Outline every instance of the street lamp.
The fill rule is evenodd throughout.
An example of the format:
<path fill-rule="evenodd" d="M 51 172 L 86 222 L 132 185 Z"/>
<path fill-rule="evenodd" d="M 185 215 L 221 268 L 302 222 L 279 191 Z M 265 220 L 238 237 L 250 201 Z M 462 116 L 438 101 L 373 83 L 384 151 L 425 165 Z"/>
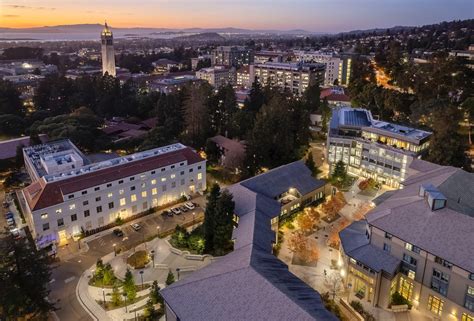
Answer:
<path fill-rule="evenodd" d="M 144 287 L 143 280 L 143 275 L 144 271 L 142 270 L 138 273 L 140 273 L 141 279 L 141 287 L 143 291 L 143 285 Z"/>
<path fill-rule="evenodd" d="M 158 236 L 159 236 L 160 230 L 160 226 L 158 226 L 160 225 L 156 226 Z"/>
<path fill-rule="evenodd" d="M 135 315 L 135 321 L 137 320 L 137 314 L 136 305 L 133 306 L 133 307 Z"/>
<path fill-rule="evenodd" d="M 102 287 L 103 299 L 103 303 L 105 309 L 106 304 L 105 295 L 105 291 L 103 285 Z"/>
<path fill-rule="evenodd" d="M 117 254 L 116 249 L 116 243 L 113 244 L 114 252 L 114 256 L 118 255 Z"/>
<path fill-rule="evenodd" d="M 180 268 L 176 268 L 177 276 L 178 281 L 179 281 L 180 275 Z"/>
<path fill-rule="evenodd" d="M 125 291 L 121 294 L 124 296 L 125 303 L 126 313 L 128 313 L 127 306 L 128 308 L 127 301 L 127 293 Z"/>
<path fill-rule="evenodd" d="M 154 256 L 155 252 L 153 249 L 151 252 L 153 264 L 153 269 L 155 266 L 155 261 L 154 258 L 155 260 Z"/>
<path fill-rule="evenodd" d="M 193 214 L 192 212 L 193 218 L 192 224 L 194 227 L 195 221 L 195 215 L 196 215 L 194 211 Z"/>

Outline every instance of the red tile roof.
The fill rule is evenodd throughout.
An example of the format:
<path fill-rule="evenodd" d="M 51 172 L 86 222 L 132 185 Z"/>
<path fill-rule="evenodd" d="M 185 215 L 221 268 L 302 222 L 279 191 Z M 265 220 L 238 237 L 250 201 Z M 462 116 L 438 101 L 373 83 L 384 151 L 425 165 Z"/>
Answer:
<path fill-rule="evenodd" d="M 185 148 L 180 150 L 135 161 L 96 171 L 73 177 L 57 181 L 47 183 L 43 178 L 27 187 L 23 190 L 26 199 L 31 210 L 34 211 L 52 206 L 63 202 L 63 195 L 72 193 L 103 184 L 123 178 L 139 174 L 158 168 L 178 163 L 187 159 L 188 164 L 192 164 L 203 161 L 199 155 L 189 148 Z"/>

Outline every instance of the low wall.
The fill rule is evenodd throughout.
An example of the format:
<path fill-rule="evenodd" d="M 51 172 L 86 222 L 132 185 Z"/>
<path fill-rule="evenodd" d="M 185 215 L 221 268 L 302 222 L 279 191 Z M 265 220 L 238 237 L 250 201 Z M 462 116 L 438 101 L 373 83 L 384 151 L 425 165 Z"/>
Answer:
<path fill-rule="evenodd" d="M 347 302 L 343 299 L 341 298 L 339 303 L 351 313 L 353 318 L 351 318 L 351 320 L 358 321 L 364 321 L 364 318 Z"/>

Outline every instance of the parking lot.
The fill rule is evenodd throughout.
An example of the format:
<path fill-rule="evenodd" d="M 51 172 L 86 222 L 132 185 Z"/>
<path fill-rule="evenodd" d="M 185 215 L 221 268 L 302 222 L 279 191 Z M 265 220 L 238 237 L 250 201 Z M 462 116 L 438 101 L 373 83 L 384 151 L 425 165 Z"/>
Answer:
<path fill-rule="evenodd" d="M 160 233 L 174 229 L 179 224 L 192 223 L 193 221 L 197 222 L 203 218 L 204 214 L 203 208 L 204 198 L 199 196 L 199 198 L 191 200 L 198 205 L 195 209 L 176 215 L 169 216 L 163 214 L 166 209 L 127 223 L 119 227 L 124 236 L 118 236 L 113 233 L 114 229 L 110 229 L 101 236 L 98 234 L 96 238 L 88 242 L 89 250 L 95 253 L 104 255 L 114 251 L 114 244 L 117 251 L 121 249 L 129 249 L 143 242 L 148 238 L 156 235 Z M 141 227 L 137 232 L 130 225 L 137 222 Z"/>

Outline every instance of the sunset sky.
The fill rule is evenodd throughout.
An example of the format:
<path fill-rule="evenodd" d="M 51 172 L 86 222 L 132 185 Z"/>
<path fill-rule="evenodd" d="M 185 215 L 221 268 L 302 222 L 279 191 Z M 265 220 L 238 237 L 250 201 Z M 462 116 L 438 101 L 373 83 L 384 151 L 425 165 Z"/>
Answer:
<path fill-rule="evenodd" d="M 114 27 L 160 27 L 175 28 L 198 27 L 235 27 L 259 29 L 294 29 L 299 28 L 319 32 L 333 32 L 380 27 L 389 27 L 397 25 L 420 25 L 458 19 L 474 18 L 474 0 L 239 0 L 109 0 L 0 0 L 0 27 L 12 27 L 16 28 L 67 24 L 102 23 L 105 19 Z"/>

